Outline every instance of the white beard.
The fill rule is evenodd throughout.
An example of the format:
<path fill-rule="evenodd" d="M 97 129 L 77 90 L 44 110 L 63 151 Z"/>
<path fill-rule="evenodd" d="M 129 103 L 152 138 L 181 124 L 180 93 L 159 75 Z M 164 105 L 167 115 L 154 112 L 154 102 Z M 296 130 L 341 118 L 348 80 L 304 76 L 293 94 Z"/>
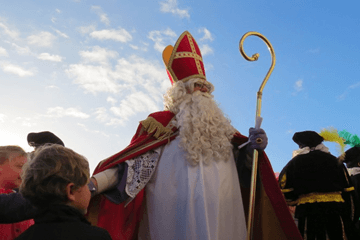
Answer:
<path fill-rule="evenodd" d="M 203 161 L 206 164 L 213 159 L 217 161 L 223 160 L 226 161 L 231 157 L 232 144 L 230 142 L 236 131 L 231 125 L 229 120 L 227 119 L 210 94 L 197 91 L 192 94 L 186 94 L 175 109 L 179 109 L 177 113 L 175 111 L 177 122 L 176 124 L 179 129 L 180 147 L 186 151 L 186 158 L 191 165 L 197 165 L 199 161 Z"/>

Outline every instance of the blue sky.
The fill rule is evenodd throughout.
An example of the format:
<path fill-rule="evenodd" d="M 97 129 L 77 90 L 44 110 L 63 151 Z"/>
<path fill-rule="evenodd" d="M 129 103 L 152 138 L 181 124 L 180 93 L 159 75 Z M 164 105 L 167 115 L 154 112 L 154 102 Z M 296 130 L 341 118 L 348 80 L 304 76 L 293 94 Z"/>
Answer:
<path fill-rule="evenodd" d="M 265 44 L 255 36 L 245 39 L 244 48 L 248 55 L 258 52 L 261 58 L 256 62 L 247 62 L 239 53 L 239 40 L 247 31 L 257 31 L 266 36 L 274 47 L 277 59 L 275 69 L 264 89 L 262 109 L 263 125 L 270 141 L 266 151 L 275 171 L 280 171 L 291 158 L 293 150 L 298 148 L 291 138 L 296 131 L 311 130 L 318 131 L 328 126 L 359 135 L 358 110 L 360 83 L 359 35 L 360 17 L 358 13 L 359 4 L 353 1 L 323 3 L 314 1 L 184 1 L 180 0 L 146 1 L 99 1 L 77 0 L 51 1 L 20 1 L 6 2 L 0 9 L 0 127 L 0 145 L 17 144 L 30 152 L 26 139 L 28 132 L 52 131 L 62 139 L 67 146 L 88 158 L 92 171 L 99 161 L 121 150 L 128 144 L 138 125 L 149 113 L 163 109 L 162 96 L 170 85 L 160 54 L 165 46 L 174 44 L 180 34 L 187 29 L 193 35 L 202 50 L 208 80 L 215 85 L 215 98 L 237 129 L 245 135 L 254 124 L 257 91 L 271 63 L 270 54 Z M 325 143 L 334 155 L 338 155 L 334 143 Z"/>

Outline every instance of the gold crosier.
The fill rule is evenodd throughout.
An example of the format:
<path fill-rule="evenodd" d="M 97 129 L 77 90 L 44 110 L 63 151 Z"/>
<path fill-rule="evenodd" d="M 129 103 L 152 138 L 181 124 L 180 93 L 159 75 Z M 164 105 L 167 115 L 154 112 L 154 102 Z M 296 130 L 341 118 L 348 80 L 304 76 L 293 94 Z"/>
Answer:
<path fill-rule="evenodd" d="M 243 44 L 245 39 L 249 36 L 253 35 L 261 38 L 267 45 L 272 57 L 272 62 L 271 66 L 264 79 L 257 93 L 257 99 L 256 114 L 255 123 L 256 121 L 255 127 L 260 127 L 259 120 L 261 117 L 262 92 L 275 66 L 276 59 L 274 50 L 271 44 L 266 37 L 257 32 L 251 31 L 243 35 L 240 40 L 239 47 L 241 55 L 248 61 L 255 61 L 259 59 L 259 54 L 257 53 L 249 57 L 246 54 L 243 49 Z M 252 172 L 251 179 L 250 202 L 249 208 L 247 234 L 247 240 L 252 240 L 254 217 L 255 198 L 256 190 L 256 185 L 258 162 L 258 151 L 254 148 L 253 159 Z M 256 141 L 260 143 L 262 139 L 256 139 Z"/>

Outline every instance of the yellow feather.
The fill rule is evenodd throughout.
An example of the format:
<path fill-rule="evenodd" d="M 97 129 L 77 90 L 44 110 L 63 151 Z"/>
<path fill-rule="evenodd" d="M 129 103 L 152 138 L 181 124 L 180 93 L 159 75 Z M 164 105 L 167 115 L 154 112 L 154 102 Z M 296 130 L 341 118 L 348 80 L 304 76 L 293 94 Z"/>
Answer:
<path fill-rule="evenodd" d="M 337 129 L 333 128 L 334 127 L 330 127 L 326 129 L 322 129 L 319 135 L 323 137 L 325 141 L 335 142 L 338 143 L 340 150 L 340 154 L 343 154 L 346 145 L 345 142 L 344 144 L 345 140 L 339 136 Z"/>

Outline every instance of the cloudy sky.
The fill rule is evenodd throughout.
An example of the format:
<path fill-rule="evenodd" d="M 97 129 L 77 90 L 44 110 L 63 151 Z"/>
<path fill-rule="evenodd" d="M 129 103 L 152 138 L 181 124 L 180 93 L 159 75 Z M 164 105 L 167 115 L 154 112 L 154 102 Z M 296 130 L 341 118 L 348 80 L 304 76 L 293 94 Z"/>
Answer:
<path fill-rule="evenodd" d="M 138 125 L 149 113 L 163 109 L 163 95 L 170 84 L 162 62 L 161 53 L 165 46 L 174 44 L 181 33 L 186 30 L 190 31 L 202 50 L 208 80 L 215 85 L 215 99 L 236 128 L 245 135 L 254 124 L 257 91 L 271 63 L 271 58 L 265 43 L 255 36 L 245 39 L 244 48 L 248 55 L 260 52 L 260 59 L 256 62 L 247 62 L 239 53 L 239 40 L 247 31 L 257 31 L 266 36 L 273 45 L 277 59 L 275 69 L 264 89 L 262 109 L 263 126 L 269 137 L 267 153 L 275 171 L 280 171 L 289 160 L 297 146 L 291 139 L 295 131 L 312 130 L 318 131 L 326 127 L 333 127 L 360 135 L 359 117 L 360 63 L 359 33 L 360 21 L 358 2 L 345 2 L 340 5 L 335 2 L 320 3 L 305 0 L 283 1 L 220 1 L 206 0 L 123 1 L 109 0 L 101 1 L 79 0 L 49 1 L 30 1 L 21 0 L 4 3 L 0 9 L 0 136 L 0 145 L 18 144 L 28 151 L 33 150 L 27 145 L 26 137 L 29 132 L 52 131 L 63 140 L 66 145 L 88 158 L 92 171 L 99 161 L 121 150 L 128 144 Z M 338 155 L 334 144 L 326 143 L 334 155 Z"/>

